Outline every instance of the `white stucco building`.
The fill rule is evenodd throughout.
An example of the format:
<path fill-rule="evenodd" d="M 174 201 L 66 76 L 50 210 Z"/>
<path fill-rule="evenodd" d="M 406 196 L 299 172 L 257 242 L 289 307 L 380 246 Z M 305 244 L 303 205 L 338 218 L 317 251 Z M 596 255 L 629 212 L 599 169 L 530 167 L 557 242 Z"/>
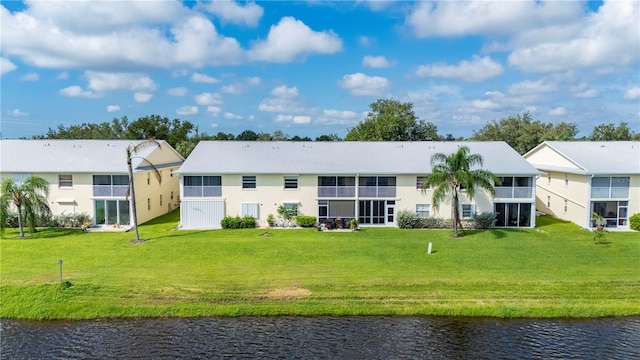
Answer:
<path fill-rule="evenodd" d="M 459 146 L 467 145 L 470 151 L 484 156 L 484 168 L 502 178 L 502 186 L 497 187 L 495 197 L 480 190 L 473 199 L 461 197 L 463 218 L 472 218 L 476 213 L 493 212 L 497 213 L 499 227 L 533 227 L 535 223 L 535 178 L 539 172 L 504 142 L 272 142 L 204 141 L 199 143 L 177 172 L 180 176 L 181 216 L 180 228 L 187 229 L 220 228 L 220 221 L 224 216 L 251 215 L 263 226 L 269 214 L 277 215 L 277 206 L 298 204 L 300 214 L 316 216 L 320 221 L 340 219 L 346 223 L 353 218 L 357 218 L 361 226 L 396 226 L 396 213 L 403 209 L 415 211 L 420 215 L 451 218 L 451 202 L 443 202 L 437 211 L 431 204 L 432 191 L 422 192 L 421 183 L 431 170 L 431 158 L 434 153 L 450 154 L 456 152 Z"/>

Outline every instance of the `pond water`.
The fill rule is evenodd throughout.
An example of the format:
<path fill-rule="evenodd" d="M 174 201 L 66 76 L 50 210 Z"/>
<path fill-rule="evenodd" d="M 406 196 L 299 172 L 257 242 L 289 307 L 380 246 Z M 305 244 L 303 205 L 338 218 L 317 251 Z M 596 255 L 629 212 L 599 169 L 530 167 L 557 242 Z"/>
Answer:
<path fill-rule="evenodd" d="M 509 319 L 442 317 L 216 317 L 212 318 L 148 319 L 119 319 L 80 321 L 20 321 L 1 319 L 1 359 L 130 359 L 221 358 L 244 359 L 262 358 L 315 359 L 640 359 L 640 317 L 609 318 L 580 320 L 570 319 Z"/>

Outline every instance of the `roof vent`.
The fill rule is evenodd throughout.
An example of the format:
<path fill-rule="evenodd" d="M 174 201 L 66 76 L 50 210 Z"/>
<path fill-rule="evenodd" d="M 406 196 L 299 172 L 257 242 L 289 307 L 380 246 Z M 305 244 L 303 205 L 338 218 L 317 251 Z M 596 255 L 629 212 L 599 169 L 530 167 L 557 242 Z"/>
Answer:
<path fill-rule="evenodd" d="M 604 148 L 605 148 L 605 145 L 604 144 L 599 147 Z"/>

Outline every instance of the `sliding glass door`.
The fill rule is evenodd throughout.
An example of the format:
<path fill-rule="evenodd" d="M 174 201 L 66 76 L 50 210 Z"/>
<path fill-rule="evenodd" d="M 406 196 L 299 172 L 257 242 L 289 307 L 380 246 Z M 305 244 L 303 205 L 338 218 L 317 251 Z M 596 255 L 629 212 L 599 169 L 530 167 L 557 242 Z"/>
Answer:
<path fill-rule="evenodd" d="M 95 220 L 95 225 L 114 225 L 112 224 L 126 225 L 130 224 L 130 208 L 128 200 L 102 200 L 94 200 Z"/>

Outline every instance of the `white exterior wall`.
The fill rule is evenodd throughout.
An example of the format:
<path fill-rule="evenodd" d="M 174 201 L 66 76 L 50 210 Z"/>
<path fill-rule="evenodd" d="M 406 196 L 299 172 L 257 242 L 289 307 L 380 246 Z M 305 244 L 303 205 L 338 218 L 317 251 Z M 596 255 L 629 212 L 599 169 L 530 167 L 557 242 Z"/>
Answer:
<path fill-rule="evenodd" d="M 573 174 L 561 172 L 547 172 L 547 174 L 539 177 L 536 182 L 536 206 L 539 211 L 553 215 L 558 218 L 576 223 L 582 226 L 586 225 L 589 218 L 590 177 L 585 175 Z M 565 199 L 567 202 L 567 208 L 565 212 Z M 546 206 L 549 200 L 551 206 Z M 551 181 L 547 175 L 551 175 Z M 565 176 L 568 181 L 565 181 Z"/>

